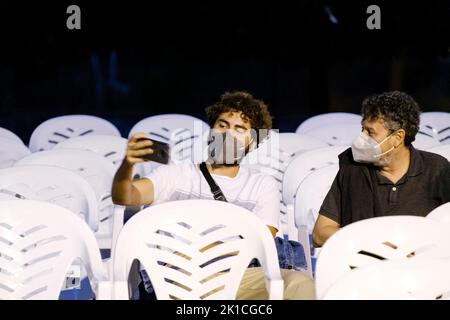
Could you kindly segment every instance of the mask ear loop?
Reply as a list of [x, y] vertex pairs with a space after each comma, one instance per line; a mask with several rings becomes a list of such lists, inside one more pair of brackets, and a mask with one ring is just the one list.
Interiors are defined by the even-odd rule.
[[[392, 148], [380, 154], [376, 155], [373, 156], [374, 159], [379, 158], [388, 153], [392, 151], [395, 147], [393, 146]], [[382, 146], [380, 145], [382, 144], [390, 137], [395, 133], [395, 131], [393, 132], [386, 137], [383, 141], [378, 144], [378, 146]]]

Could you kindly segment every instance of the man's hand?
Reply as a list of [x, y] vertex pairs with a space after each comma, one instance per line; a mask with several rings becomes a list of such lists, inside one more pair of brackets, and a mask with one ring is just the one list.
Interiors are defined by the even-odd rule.
[[145, 133], [136, 133], [131, 136], [129, 140], [127, 145], [126, 156], [124, 160], [131, 166], [137, 163], [140, 163], [146, 161], [142, 157], [146, 155], [153, 154], [154, 150], [150, 147], [154, 144], [147, 136]]

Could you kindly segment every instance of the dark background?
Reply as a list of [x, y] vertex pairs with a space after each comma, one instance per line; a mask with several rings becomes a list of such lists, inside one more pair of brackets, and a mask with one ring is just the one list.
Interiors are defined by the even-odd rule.
[[[227, 90], [247, 90], [268, 103], [274, 116], [274, 126], [282, 131], [293, 131], [306, 118], [319, 113], [337, 111], [359, 112], [362, 99], [369, 94], [390, 90], [402, 90], [412, 95], [426, 111], [450, 111], [450, 1], [322, 1], [318, 0], [276, 1], [136, 1], [105, 2], [72, 0], [54, 2], [0, 2], [1, 59], [0, 64], [0, 126], [15, 131], [26, 143], [36, 125], [53, 116], [77, 113], [97, 115], [113, 121], [125, 137], [133, 124], [146, 116], [170, 112], [190, 114], [204, 119], [203, 110]], [[381, 6], [381, 30], [366, 29], [367, 8], [371, 3]], [[67, 8], [72, 3], [81, 7], [81, 30], [66, 29]], [[332, 23], [326, 8], [339, 20], [337, 24]]]

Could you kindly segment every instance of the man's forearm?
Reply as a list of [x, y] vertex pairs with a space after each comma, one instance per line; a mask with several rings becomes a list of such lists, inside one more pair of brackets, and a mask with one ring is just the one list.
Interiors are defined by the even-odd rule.
[[113, 181], [112, 190], [112, 199], [115, 204], [126, 205], [132, 202], [132, 189], [133, 191], [132, 179], [133, 165], [124, 160], [116, 173]]
[[339, 230], [339, 227], [329, 226], [327, 226], [320, 229], [320, 232], [313, 232], [313, 242], [315, 247], [319, 247], [323, 246], [326, 241], [335, 233]]

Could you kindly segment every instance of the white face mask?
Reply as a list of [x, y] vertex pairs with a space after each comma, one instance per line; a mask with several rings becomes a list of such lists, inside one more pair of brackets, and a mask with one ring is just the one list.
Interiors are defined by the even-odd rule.
[[208, 148], [209, 162], [211, 163], [223, 165], [234, 165], [239, 164], [248, 152], [250, 147], [246, 148], [244, 144], [239, 140], [234, 137], [228, 133], [221, 133], [213, 130], [210, 134], [210, 138], [208, 144]]
[[375, 140], [363, 132], [361, 134], [353, 141], [352, 146], [352, 152], [354, 160], [357, 162], [376, 164], [379, 164], [382, 156], [392, 151], [394, 147], [382, 153], [381, 146], [391, 135], [387, 136], [384, 140], [379, 143]]

